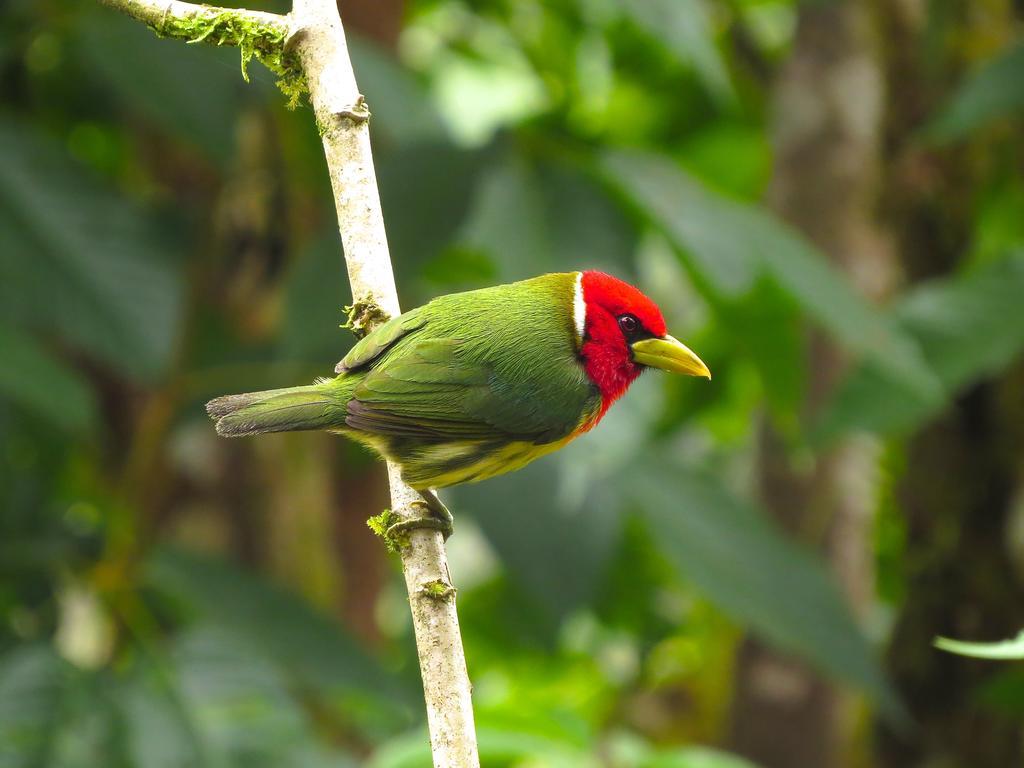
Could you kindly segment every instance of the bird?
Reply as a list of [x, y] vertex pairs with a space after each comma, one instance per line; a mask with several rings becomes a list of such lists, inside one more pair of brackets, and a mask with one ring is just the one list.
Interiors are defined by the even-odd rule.
[[399, 467], [404, 482], [419, 493], [430, 515], [408, 522], [409, 527], [432, 527], [451, 535], [452, 515], [436, 495], [437, 489], [483, 480], [517, 469], [560, 448], [594, 427], [643, 371], [650, 368], [710, 379], [710, 370], [693, 351], [668, 333], [659, 307], [635, 286], [599, 270], [547, 274], [513, 283], [444, 295], [389, 320], [358, 341], [336, 366], [334, 378], [319, 378], [310, 385], [217, 397], [205, 406], [220, 436], [235, 437], [284, 431], [327, 430], [357, 440]]

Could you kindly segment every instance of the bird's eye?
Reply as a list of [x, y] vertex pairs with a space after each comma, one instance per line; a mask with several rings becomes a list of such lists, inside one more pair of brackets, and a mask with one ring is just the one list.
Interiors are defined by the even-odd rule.
[[640, 322], [636, 317], [630, 314], [625, 314], [618, 317], [618, 324], [622, 332], [627, 335], [632, 335], [640, 330]]

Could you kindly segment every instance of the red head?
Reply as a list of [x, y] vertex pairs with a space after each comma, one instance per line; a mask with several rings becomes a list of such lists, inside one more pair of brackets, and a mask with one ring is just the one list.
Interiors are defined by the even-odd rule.
[[679, 372], [710, 377], [706, 367], [689, 349], [668, 335], [663, 316], [656, 304], [636, 288], [610, 275], [596, 271], [584, 271], [577, 282], [575, 307], [577, 327], [582, 339], [580, 354], [587, 374], [602, 393], [602, 407], [598, 417], [621, 395], [646, 367], [651, 366]]

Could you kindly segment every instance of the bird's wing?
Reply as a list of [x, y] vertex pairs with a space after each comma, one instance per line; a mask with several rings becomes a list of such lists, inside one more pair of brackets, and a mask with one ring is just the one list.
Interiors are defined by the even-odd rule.
[[427, 322], [420, 307], [393, 318], [376, 329], [355, 344], [335, 368], [335, 372], [341, 374], [356, 370], [372, 364], [404, 337], [410, 333], [422, 327]]
[[570, 369], [578, 364], [572, 359], [561, 360], [556, 371], [509, 365], [504, 358], [492, 359], [476, 345], [455, 338], [407, 338], [380, 364], [370, 369], [356, 388], [348, 404], [346, 422], [351, 428], [387, 436], [443, 441], [505, 438], [543, 444], [568, 436], [598, 404], [599, 397], [580, 372]]

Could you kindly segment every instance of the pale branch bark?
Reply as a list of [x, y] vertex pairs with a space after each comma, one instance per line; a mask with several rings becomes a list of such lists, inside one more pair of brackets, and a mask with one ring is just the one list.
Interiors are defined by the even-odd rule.
[[368, 120], [369, 112], [357, 86], [343, 30], [334, 0], [294, 0], [291, 18], [291, 31], [285, 47], [295, 49], [305, 75], [330, 174], [355, 308], [364, 310], [364, 316], [354, 318], [357, 329], [363, 324], [373, 326], [376, 314], [397, 315], [400, 311], [388, 248], [371, 151]]
[[274, 13], [242, 9], [228, 8], [170, 0], [99, 0], [104, 4], [145, 23], [162, 36], [181, 38], [191, 42], [196, 39], [183, 31], [193, 24], [205, 22], [210, 23], [230, 16], [285, 33], [289, 30], [289, 21], [287, 17]]
[[[335, 0], [296, 0], [288, 17], [246, 10], [216, 8], [171, 0], [101, 0], [142, 21], [162, 35], [190, 40], [206, 39], [195, 21], [232, 25], [228, 35], [221, 31], [212, 42], [254, 49], [251, 34], [284, 41], [275, 59], [280, 63], [293, 55], [302, 71], [321, 135], [332, 185], [353, 299], [352, 323], [354, 330], [365, 332], [400, 311], [373, 164], [368, 123], [370, 113], [358, 89]], [[399, 548], [408, 590], [423, 684], [435, 768], [475, 768], [479, 766], [469, 680], [443, 538], [437, 530], [415, 529], [408, 532], [408, 544]], [[429, 513], [414, 504], [421, 497], [401, 480], [399, 467], [388, 464], [393, 513], [403, 518], [421, 517]]]

